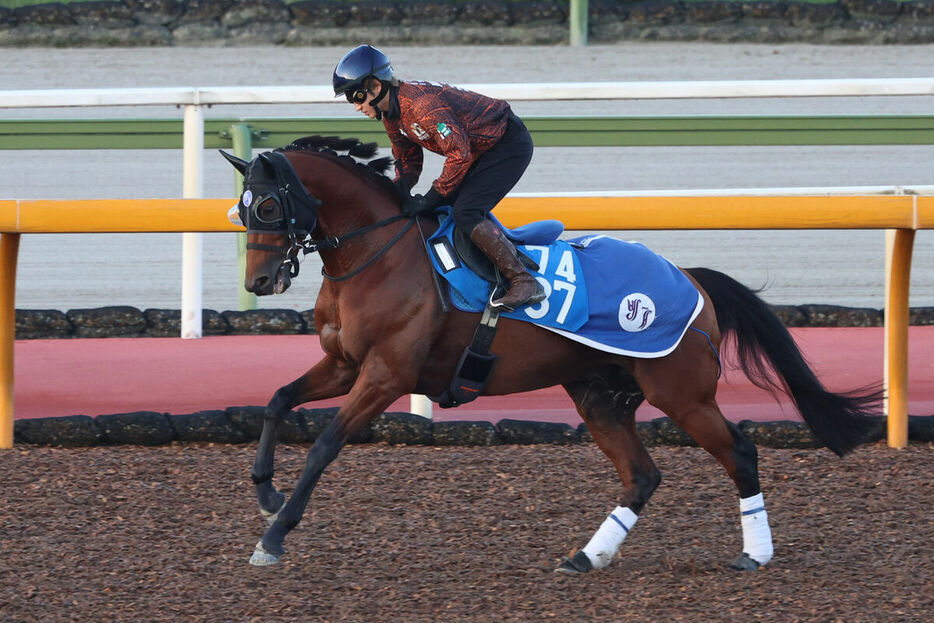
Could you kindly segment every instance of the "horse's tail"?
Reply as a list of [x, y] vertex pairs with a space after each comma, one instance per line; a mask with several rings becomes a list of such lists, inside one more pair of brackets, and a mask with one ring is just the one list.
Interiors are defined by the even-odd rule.
[[753, 383], [776, 396], [776, 391], [783, 391], [791, 397], [804, 420], [819, 440], [841, 457], [858, 445], [867, 441], [881, 429], [880, 407], [883, 397], [881, 386], [873, 386], [845, 393], [828, 392], [811, 369], [782, 322], [756, 293], [725, 274], [706, 268], [685, 269], [706, 291], [713, 303], [721, 334], [724, 338], [732, 334], [735, 341], [740, 367]]

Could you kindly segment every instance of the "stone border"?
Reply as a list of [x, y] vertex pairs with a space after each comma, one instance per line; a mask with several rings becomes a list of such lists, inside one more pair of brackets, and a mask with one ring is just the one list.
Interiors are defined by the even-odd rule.
[[[307, 0], [287, 4], [282, 0], [113, 0], [65, 4], [51, 3], [9, 9], [0, 7], [0, 47], [143, 46], [204, 46], [271, 45], [316, 46], [353, 45], [363, 41], [379, 41], [382, 45], [563, 44], [569, 40], [568, 3], [557, 0], [366, 0], [355, 1]], [[589, 40], [598, 44], [625, 41], [688, 41], [772, 43], [797, 42], [832, 44], [914, 44], [934, 42], [934, 0], [840, 0], [824, 4], [779, 0], [589, 0]]]
[[[123, 444], [153, 446], [179, 442], [238, 444], [257, 440], [262, 429], [265, 407], [247, 406], [174, 415], [149, 411], [96, 416], [79, 415], [18, 420], [14, 421], [14, 440], [20, 444], [74, 447]], [[436, 422], [411, 413], [383, 413], [350, 443], [372, 443], [385, 442], [392, 445], [472, 446], [547, 444], [564, 445], [594, 442], [585, 424], [575, 428], [567, 424], [504, 419], [495, 424], [484, 421]], [[791, 421], [756, 422], [744, 420], [737, 425], [758, 446], [778, 448], [816, 448], [821, 447], [803, 422]], [[312, 443], [337, 413], [337, 407], [322, 409], [297, 409], [288, 414], [279, 432], [279, 441], [286, 443]], [[665, 416], [648, 422], [638, 422], [638, 432], [646, 446], [697, 446], [696, 442]], [[909, 441], [934, 443], [934, 415], [928, 416], [909, 416]], [[881, 427], [870, 441], [876, 442], [884, 439]]]
[[[126, 305], [92, 309], [77, 309], [64, 312], [57, 310], [16, 310], [15, 321], [16, 339], [128, 337], [179, 337], [181, 330], [181, 310], [151, 309], [141, 310]], [[212, 310], [202, 310], [203, 335], [256, 335], [315, 334], [313, 310], [266, 309], [260, 310], [219, 312]], [[824, 305], [808, 305], [794, 306], [783, 305], [771, 307], [787, 327], [883, 327], [883, 311], [869, 308], [854, 308]], [[910, 325], [934, 325], [934, 307], [917, 307], [910, 310]]]

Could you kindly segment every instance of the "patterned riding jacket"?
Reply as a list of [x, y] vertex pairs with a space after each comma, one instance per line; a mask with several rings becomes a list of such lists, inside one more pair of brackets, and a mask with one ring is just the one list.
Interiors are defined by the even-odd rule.
[[441, 175], [433, 183], [434, 191], [445, 197], [456, 189], [467, 173], [470, 166], [499, 140], [505, 132], [510, 109], [507, 102], [445, 84], [413, 81], [400, 83], [394, 94], [398, 102], [391, 101], [389, 113], [383, 116], [383, 123], [392, 144], [392, 153], [396, 161], [397, 179], [403, 178], [411, 188], [418, 181], [423, 165], [423, 147], [446, 158]]

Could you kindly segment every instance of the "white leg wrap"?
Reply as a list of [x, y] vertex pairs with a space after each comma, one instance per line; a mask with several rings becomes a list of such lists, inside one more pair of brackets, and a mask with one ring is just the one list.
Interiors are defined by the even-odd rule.
[[599, 569], [608, 566], [618, 551], [626, 536], [635, 524], [638, 517], [630, 508], [617, 506], [610, 514], [601, 525], [586, 546], [582, 550], [587, 556], [594, 568]]
[[744, 545], [742, 550], [761, 565], [765, 565], [771, 560], [773, 553], [773, 547], [771, 533], [765, 508], [763, 495], [761, 493], [751, 497], [740, 499], [740, 506]]

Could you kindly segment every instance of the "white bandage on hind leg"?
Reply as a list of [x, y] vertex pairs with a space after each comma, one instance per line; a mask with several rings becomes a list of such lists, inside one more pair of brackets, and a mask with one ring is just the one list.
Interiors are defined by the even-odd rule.
[[587, 556], [594, 568], [600, 569], [608, 566], [618, 551], [626, 536], [636, 523], [638, 517], [630, 508], [617, 506], [610, 514], [601, 525], [586, 546], [582, 550]]
[[743, 551], [761, 565], [765, 565], [771, 560], [773, 553], [773, 547], [771, 533], [765, 508], [763, 495], [761, 493], [751, 497], [740, 499], [741, 520], [743, 533]]

